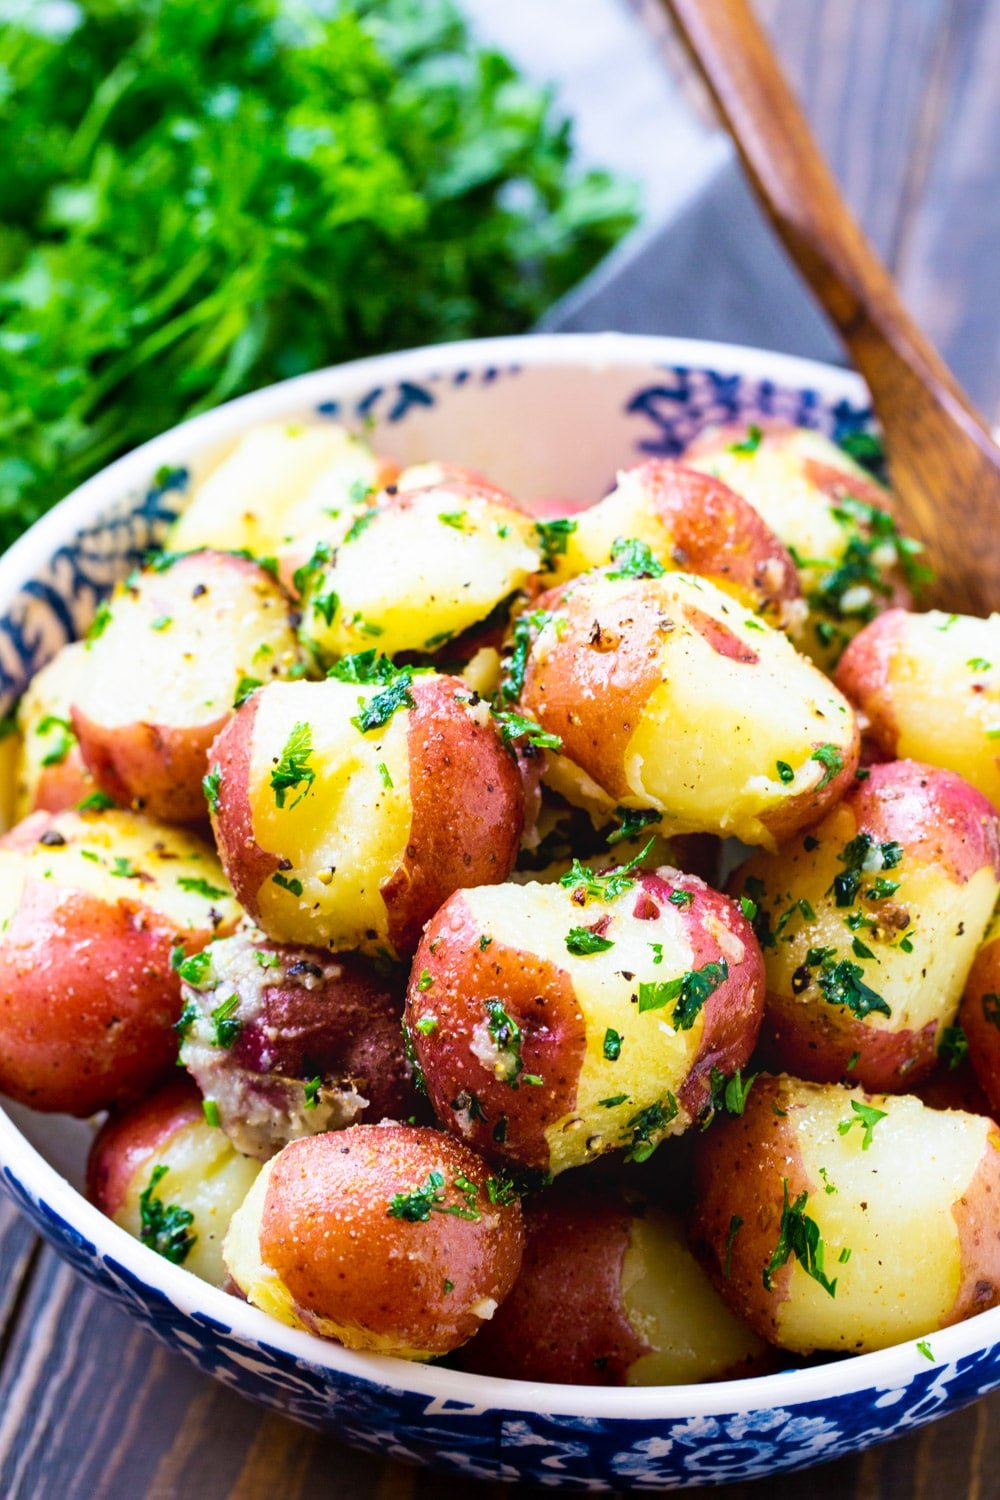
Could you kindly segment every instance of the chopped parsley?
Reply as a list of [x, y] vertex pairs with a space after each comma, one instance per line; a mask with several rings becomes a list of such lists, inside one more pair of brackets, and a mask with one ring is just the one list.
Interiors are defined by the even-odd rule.
[[611, 579], [634, 578], [636, 579], [663, 577], [666, 570], [653, 555], [648, 544], [636, 538], [626, 538], [620, 537], [614, 540], [611, 550], [611, 559], [613, 566], [608, 568], [607, 577]]
[[839, 1122], [837, 1128], [840, 1136], [846, 1136], [853, 1126], [860, 1124], [862, 1129], [862, 1150], [867, 1151], [872, 1144], [874, 1128], [887, 1116], [887, 1112], [853, 1099], [851, 1105], [852, 1115], [846, 1119]]
[[572, 928], [566, 937], [566, 946], [569, 953], [575, 956], [587, 956], [608, 951], [614, 946], [613, 941], [605, 938], [590, 929], [581, 926]]
[[749, 897], [742, 894], [739, 898], [739, 903], [742, 914], [747, 921], [753, 924], [758, 914], [758, 909], [756, 903]]
[[739, 1068], [728, 1078], [720, 1069], [713, 1066], [710, 1071], [710, 1099], [708, 1112], [703, 1123], [706, 1127], [717, 1114], [724, 1113], [734, 1116], [741, 1116], [744, 1112], [747, 1099], [758, 1074], [750, 1074], [745, 1081]]
[[570, 869], [560, 879], [560, 886], [573, 890], [575, 899], [584, 905], [588, 899], [613, 900], [633, 887], [636, 883], [632, 873], [648, 855], [653, 847], [656, 838], [650, 838], [646, 845], [629, 862], [604, 874], [599, 874], [575, 858]]
[[598, 1101], [599, 1106], [605, 1108], [614, 1108], [628, 1101], [629, 1097], [627, 1094], [619, 1094]]
[[322, 1077], [318, 1075], [305, 1082], [303, 1092], [303, 1104], [305, 1109], [310, 1110], [317, 1108], [320, 1101], [320, 1094], [322, 1087]]
[[726, 1248], [723, 1269], [724, 1276], [727, 1280], [731, 1279], [731, 1265], [733, 1248], [736, 1236], [744, 1221], [741, 1216], [735, 1214], [731, 1215], [726, 1241]]
[[351, 722], [364, 734], [382, 728], [389, 722], [396, 711], [402, 708], [413, 708], [416, 704], [411, 692], [412, 676], [408, 670], [399, 671], [396, 679], [369, 700], [359, 699], [360, 713], [352, 718]]
[[186, 1038], [191, 1028], [198, 1019], [200, 1012], [195, 1001], [187, 1000], [184, 1005], [179, 1018], [174, 1024], [174, 1028], [177, 1032], [181, 1042]]
[[303, 893], [303, 886], [300, 880], [296, 878], [288, 878], [279, 872], [272, 874], [272, 882], [292, 895], [296, 897], [301, 897]]
[[824, 998], [829, 1004], [845, 1006], [857, 1019], [863, 1019], [873, 1012], [890, 1016], [891, 1009], [887, 1002], [864, 982], [862, 968], [848, 959], [835, 963], [828, 957], [821, 964], [817, 981]]
[[358, 539], [375, 518], [378, 513], [374, 507], [363, 512], [354, 519], [344, 536], [344, 543], [349, 543]]
[[967, 661], [966, 665], [975, 672], [989, 672], [992, 668], [992, 663], [982, 657], [974, 656]]
[[617, 806], [615, 810], [615, 816], [621, 819], [620, 825], [607, 836], [606, 842], [610, 846], [622, 841], [629, 841], [638, 837], [649, 825], [659, 823], [662, 814], [652, 809], [634, 809]]
[[434, 980], [429, 970], [425, 967], [421, 971], [417, 984], [418, 991], [424, 992], [433, 986]]
[[936, 1359], [933, 1353], [928, 1340], [924, 1339], [917, 1341], [916, 1346], [919, 1353], [930, 1362], [935, 1363]]
[[35, 733], [40, 736], [50, 735], [55, 731], [52, 742], [41, 759], [41, 766], [48, 767], [62, 764], [77, 741], [72, 724], [69, 720], [55, 715], [45, 715], [38, 724]]
[[[128, 879], [135, 879], [140, 878], [140, 873], [135, 867], [131, 860], [123, 856], [114, 856], [109, 873], [113, 876]], [[178, 884], [183, 887], [183, 881], [179, 879]], [[220, 895], [225, 894], [220, 891]]]
[[[896, 840], [877, 843], [869, 833], [862, 831], [849, 841], [837, 857], [846, 868], [834, 878], [832, 887], [836, 905], [841, 908], [851, 907], [856, 900], [865, 875], [873, 875], [877, 872], [894, 868], [901, 863], [905, 850]], [[898, 882], [886, 882], [892, 889], [882, 888], [884, 894], [893, 894], [898, 888]], [[882, 899], [883, 895], [880, 891], [874, 899]]]
[[822, 779], [817, 783], [816, 790], [821, 790], [831, 783], [843, 769], [844, 764], [842, 755], [835, 745], [827, 743], [816, 748], [809, 757], [810, 761], [817, 761], [825, 767]]
[[140, 1195], [140, 1241], [173, 1264], [181, 1265], [196, 1242], [197, 1236], [188, 1232], [194, 1218], [192, 1211], [175, 1204], [166, 1204], [156, 1193], [157, 1188], [170, 1169], [163, 1163], [154, 1166], [147, 1186]]
[[662, 1134], [678, 1115], [678, 1106], [673, 1094], [668, 1092], [665, 1101], [657, 1101], [636, 1113], [628, 1122], [622, 1133], [622, 1143], [628, 1147], [625, 1160], [639, 1163], [648, 1159], [656, 1148]]
[[555, 558], [566, 554], [569, 536], [577, 530], [578, 522], [570, 518], [556, 518], [552, 520], [537, 520], [535, 524], [542, 552], [542, 571], [553, 571], [555, 564]]
[[207, 804], [210, 812], [214, 813], [218, 811], [219, 805], [222, 776], [220, 763], [215, 762], [209, 771], [202, 779], [202, 785]]
[[275, 762], [270, 777], [270, 785], [274, 792], [276, 807], [284, 810], [288, 791], [304, 788], [290, 805], [290, 809], [295, 807], [309, 791], [315, 780], [315, 772], [308, 763], [313, 751], [312, 728], [306, 721], [299, 721], [294, 724], [280, 756]]
[[292, 580], [294, 589], [299, 596], [304, 596], [324, 567], [332, 560], [333, 550], [328, 542], [319, 541], [308, 561], [294, 570]]
[[327, 675], [337, 680], [364, 685], [388, 685], [394, 682], [405, 669], [397, 668], [390, 658], [372, 648], [361, 652], [346, 655], [329, 668]]
[[254, 691], [263, 685], [262, 680], [251, 676], [243, 675], [239, 680], [235, 692], [233, 706], [238, 709]]
[[428, 1036], [433, 1034], [436, 1030], [438, 1025], [438, 1021], [436, 1017], [430, 1014], [424, 1014], [414, 1024], [414, 1029], [423, 1035]]
[[523, 1030], [508, 1013], [499, 998], [491, 997], [484, 1002], [487, 1018], [488, 1032], [499, 1054], [496, 1066], [497, 1076], [515, 1089], [522, 1083], [538, 1086], [543, 1082], [537, 1075], [524, 1073], [524, 1065], [521, 1051], [523, 1040]]
[[623, 1038], [615, 1029], [608, 1027], [605, 1032], [603, 1043], [603, 1054], [605, 1059], [609, 1061], [617, 1061], [621, 1053]]
[[387, 789], [392, 789], [394, 784], [386, 763], [379, 761], [376, 767], [378, 774], [383, 785]]
[[77, 812], [99, 812], [109, 810], [116, 806], [114, 800], [101, 790], [96, 790], [80, 801], [77, 805]]
[[267, 970], [280, 966], [281, 960], [280, 955], [274, 952], [266, 950], [254, 950], [254, 959], [260, 968]]
[[795, 772], [790, 764], [782, 760], [776, 761], [776, 767], [779, 779], [783, 784], [789, 784], [795, 780]]
[[751, 423], [748, 427], [746, 438], [727, 444], [727, 451], [738, 456], [751, 456], [757, 452], [763, 439], [763, 432], [759, 425]]
[[788, 1191], [788, 1179], [783, 1178], [783, 1204], [778, 1240], [762, 1276], [764, 1288], [770, 1292], [774, 1273], [786, 1264], [793, 1254], [803, 1270], [823, 1288], [831, 1297], [835, 1297], [837, 1281], [828, 1279], [823, 1270], [824, 1248], [818, 1225], [805, 1211], [809, 1194], [804, 1190], [790, 1205]]
[[432, 1212], [450, 1215], [468, 1221], [480, 1221], [481, 1215], [475, 1204], [480, 1189], [466, 1177], [461, 1175], [455, 1178], [452, 1185], [464, 1202], [449, 1204], [446, 1200], [446, 1182], [444, 1173], [432, 1168], [422, 1186], [408, 1193], [396, 1192], [391, 1199], [386, 1215], [411, 1223], [428, 1221]]
[[508, 745], [517, 740], [527, 738], [529, 744], [537, 748], [558, 751], [562, 749], [562, 739], [556, 734], [545, 731], [534, 721], [512, 710], [493, 709], [493, 716], [499, 727], [503, 742]]
[[239, 996], [234, 992], [213, 1009], [211, 1016], [214, 1031], [213, 1044], [222, 1048], [232, 1047], [240, 1031], [240, 1021], [234, 1014], [239, 1004]]
[[961, 1025], [952, 1025], [943, 1028], [937, 1055], [946, 1063], [949, 1071], [955, 1071], [968, 1056], [969, 1046], [968, 1039]]
[[728, 977], [728, 962], [724, 959], [712, 961], [695, 970], [691, 970], [672, 980], [639, 983], [638, 1000], [640, 1013], [661, 1008], [674, 1001], [672, 1020], [680, 1030], [690, 1030], [707, 1000]]
[[172, 950], [171, 962], [183, 982], [197, 988], [203, 986], [213, 975], [212, 955], [207, 949], [186, 957], [181, 957], [175, 962], [175, 953], [183, 954], [183, 949]]
[[460, 511], [452, 512], [439, 513], [437, 519], [443, 524], [453, 529], [460, 531], [465, 531], [467, 517], [465, 512]]
[[676, 907], [681, 908], [686, 907], [692, 903], [694, 899], [693, 893], [682, 889], [676, 889], [668, 896], [668, 902]]
[[218, 1128], [220, 1125], [220, 1115], [217, 1102], [212, 1099], [204, 1099], [202, 1105], [205, 1122], [210, 1126]]
[[101, 636], [110, 624], [112, 617], [112, 611], [107, 600], [101, 600], [97, 606], [94, 617], [86, 633], [85, 640], [88, 645]]
[[209, 900], [218, 899], [225, 899], [229, 893], [224, 889], [214, 885], [200, 877], [182, 877], [178, 878], [177, 883], [180, 889], [188, 893], [199, 895]]
[[501, 695], [506, 702], [511, 703], [519, 698], [523, 689], [528, 657], [531, 649], [534, 633], [542, 631], [549, 622], [563, 622], [565, 618], [545, 610], [535, 610], [519, 615], [512, 627], [512, 651], [505, 664]]

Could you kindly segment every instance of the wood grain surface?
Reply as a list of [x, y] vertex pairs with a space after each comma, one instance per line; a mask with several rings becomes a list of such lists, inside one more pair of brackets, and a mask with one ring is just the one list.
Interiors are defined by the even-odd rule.
[[[86, 1289], [0, 1198], [0, 1497], [9, 1500], [323, 1500], [327, 1496], [363, 1500], [495, 1500], [517, 1491], [422, 1473], [360, 1454], [242, 1401], [161, 1349], [121, 1313]], [[758, 6], [850, 203], [896, 275], [911, 306], [986, 416], [1000, 421], [1000, 0], [758, 0]], [[1000, 1393], [965, 1411], [876, 1450], [801, 1474], [716, 1489], [718, 1500], [949, 1500], [990, 1500], [1000, 1492]], [[621, 0], [639, 12], [656, 0]]]

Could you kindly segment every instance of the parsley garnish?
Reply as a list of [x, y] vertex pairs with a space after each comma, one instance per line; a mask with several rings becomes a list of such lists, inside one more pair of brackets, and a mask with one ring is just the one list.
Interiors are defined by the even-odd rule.
[[328, 677], [345, 682], [366, 685], [387, 685], [393, 683], [405, 669], [397, 668], [390, 658], [373, 648], [345, 656], [328, 669]]
[[436, 1031], [438, 1025], [438, 1021], [436, 1017], [430, 1014], [424, 1014], [414, 1024], [414, 1029], [424, 1036], [431, 1035]]
[[270, 783], [275, 795], [276, 807], [284, 810], [287, 793], [300, 787], [304, 788], [289, 806], [294, 809], [308, 792], [315, 780], [315, 772], [308, 764], [313, 751], [312, 730], [308, 722], [298, 721], [293, 726], [288, 739], [271, 772]]
[[744, 1222], [741, 1216], [735, 1214], [731, 1215], [726, 1241], [726, 1249], [723, 1268], [723, 1274], [727, 1280], [731, 1279], [731, 1265], [732, 1253], [736, 1235]]
[[569, 953], [575, 956], [587, 956], [607, 951], [615, 945], [612, 941], [601, 936], [590, 929], [581, 926], [572, 928], [566, 936], [566, 946]]
[[211, 1019], [214, 1029], [214, 1045], [228, 1049], [235, 1041], [239, 1033], [241, 1022], [233, 1015], [239, 1004], [239, 996], [234, 992], [215, 1007], [211, 1014]]
[[526, 737], [529, 744], [537, 748], [558, 751], [562, 749], [562, 739], [556, 734], [545, 731], [534, 721], [511, 710], [493, 709], [493, 716], [499, 727], [503, 743], [508, 744]]
[[289, 893], [296, 897], [301, 897], [303, 893], [303, 886], [300, 880], [294, 877], [288, 878], [279, 872], [272, 874], [272, 882]]
[[185, 892], [198, 895], [210, 900], [227, 898], [228, 893], [225, 889], [218, 887], [199, 877], [179, 877], [177, 881], [178, 886]]
[[611, 559], [614, 566], [610, 567], [606, 576], [610, 579], [633, 578], [637, 579], [662, 577], [666, 570], [653, 555], [649, 545], [639, 539], [618, 537], [614, 542], [611, 549]]
[[536, 610], [519, 615], [512, 627], [513, 648], [504, 668], [504, 678], [501, 690], [503, 699], [509, 703], [516, 701], [523, 690], [527, 662], [533, 641], [534, 633], [539, 632], [550, 622], [562, 621], [565, 617], [557, 615], [545, 610]]
[[614, 1108], [628, 1101], [629, 1097], [627, 1094], [620, 1094], [607, 1098], [598, 1100], [599, 1106], [605, 1108]]
[[844, 1006], [859, 1019], [863, 1019], [873, 1012], [890, 1016], [892, 1011], [886, 1001], [863, 981], [863, 972], [860, 966], [846, 959], [835, 964], [830, 958], [823, 960], [817, 979], [825, 1000], [831, 1004]]
[[305, 1109], [310, 1110], [317, 1108], [320, 1101], [320, 1094], [322, 1087], [322, 1077], [318, 1075], [305, 1082], [303, 1091], [304, 1095], [303, 1103]]
[[835, 745], [827, 743], [816, 748], [809, 757], [811, 761], [817, 761], [825, 767], [824, 775], [817, 785], [816, 790], [821, 790], [831, 783], [843, 769], [844, 764], [842, 755]]
[[350, 721], [364, 734], [384, 727], [400, 707], [412, 708], [416, 704], [411, 692], [412, 678], [409, 670], [402, 670], [393, 682], [366, 702], [359, 699], [361, 712]]
[[185, 1039], [194, 1023], [198, 1020], [200, 1012], [196, 1002], [189, 1000], [184, 1003], [180, 1016], [174, 1026], [181, 1041]]
[[659, 823], [662, 815], [653, 809], [634, 809], [617, 806], [615, 810], [615, 816], [621, 819], [620, 826], [608, 835], [606, 842], [610, 846], [622, 841], [629, 841], [638, 837], [649, 825]]
[[744, 1082], [740, 1069], [728, 1077], [718, 1068], [712, 1067], [710, 1071], [710, 1104], [705, 1124], [709, 1124], [716, 1114], [724, 1112], [734, 1116], [741, 1116], [744, 1112], [747, 1099], [758, 1074], [750, 1074]]
[[375, 518], [378, 512], [375, 508], [371, 508], [357, 516], [345, 534], [343, 540], [345, 544], [358, 539]]
[[615, 1061], [619, 1058], [622, 1048], [623, 1038], [617, 1031], [610, 1027], [606, 1029], [603, 1044], [603, 1054], [606, 1060]]
[[566, 554], [569, 536], [577, 530], [578, 522], [570, 518], [558, 518], [548, 521], [541, 520], [534, 522], [542, 551], [542, 571], [553, 571], [555, 558]]
[[783, 1204], [778, 1241], [763, 1274], [763, 1285], [767, 1291], [771, 1291], [773, 1274], [786, 1264], [790, 1256], [794, 1255], [805, 1272], [821, 1286], [831, 1297], [835, 1297], [837, 1281], [828, 1279], [823, 1271], [824, 1248], [818, 1225], [805, 1211], [809, 1196], [806, 1191], [800, 1193], [793, 1204], [789, 1204], [788, 1181], [786, 1177], [783, 1181]]
[[97, 790], [80, 801], [77, 805], [77, 811], [84, 812], [99, 812], [111, 809], [116, 806], [115, 801], [102, 791]]
[[178, 952], [183, 953], [183, 949], [172, 951], [171, 960], [172, 964], [182, 981], [194, 987], [201, 987], [212, 974], [212, 955], [207, 949], [174, 962], [174, 954]]
[[110, 624], [112, 617], [112, 612], [107, 600], [101, 600], [97, 606], [94, 617], [86, 633], [85, 639], [88, 645], [101, 636]]
[[497, 1076], [516, 1090], [521, 1082], [537, 1086], [543, 1082], [537, 1075], [524, 1073], [524, 1066], [521, 1050], [523, 1039], [522, 1028], [514, 1021], [498, 998], [490, 997], [484, 1002], [488, 1031], [499, 1055], [496, 1066]]
[[862, 1150], [867, 1152], [872, 1142], [874, 1129], [882, 1119], [886, 1118], [887, 1112], [855, 1100], [851, 1100], [851, 1116], [839, 1122], [837, 1128], [840, 1135], [845, 1136], [853, 1126], [860, 1123], [863, 1131]]
[[207, 1098], [203, 1100], [202, 1108], [205, 1121], [209, 1126], [217, 1128], [220, 1126], [220, 1115], [217, 1102], [215, 1100]]
[[628, 1146], [625, 1159], [639, 1163], [648, 1159], [659, 1144], [659, 1138], [678, 1115], [678, 1106], [673, 1094], [668, 1092], [665, 1101], [657, 1101], [641, 1110], [629, 1120], [622, 1133], [622, 1143]]
[[[853, 906], [865, 875], [894, 868], [899, 865], [904, 855], [903, 847], [897, 841], [888, 841], [878, 844], [869, 833], [862, 831], [847, 843], [837, 859], [845, 865], [845, 870], [834, 877], [833, 888], [836, 905], [841, 908]], [[872, 887], [875, 900], [898, 890], [898, 882], [886, 882], [882, 888]]]
[[203, 777], [202, 784], [207, 804], [210, 812], [214, 813], [218, 811], [222, 777], [220, 764], [215, 762], [208, 773]]
[[729, 976], [727, 959], [713, 961], [669, 981], [641, 982], [638, 991], [639, 1013], [661, 1008], [675, 1001], [672, 1020], [679, 1029], [687, 1030], [692, 1027], [707, 1000]]
[[920, 1354], [930, 1362], [935, 1363], [936, 1359], [933, 1353], [928, 1339], [917, 1340], [916, 1347]]
[[466, 513], [461, 511], [453, 512], [439, 513], [437, 519], [446, 526], [459, 531], [464, 531], [466, 528]]
[[191, 1211], [176, 1204], [165, 1204], [155, 1191], [170, 1169], [164, 1164], [158, 1164], [153, 1169], [148, 1184], [140, 1195], [140, 1241], [173, 1264], [181, 1265], [196, 1242], [197, 1236], [187, 1232], [194, 1218]]
[[412, 1223], [428, 1221], [432, 1212], [447, 1214], [467, 1221], [477, 1221], [481, 1219], [481, 1215], [475, 1204], [480, 1189], [465, 1176], [455, 1177], [453, 1186], [464, 1200], [464, 1204], [446, 1203], [445, 1174], [435, 1169], [429, 1172], [427, 1178], [421, 1187], [408, 1193], [398, 1192], [392, 1196], [386, 1215]]
[[789, 784], [793, 782], [795, 778], [795, 774], [794, 770], [790, 764], [782, 760], [776, 761], [776, 768], [780, 781], [784, 784]]
[[238, 709], [254, 691], [263, 685], [262, 680], [244, 674], [239, 680], [235, 691], [233, 707]]
[[648, 855], [656, 840], [652, 837], [640, 852], [625, 864], [604, 874], [599, 874], [575, 858], [569, 871], [560, 878], [560, 886], [574, 890], [574, 898], [581, 904], [592, 898], [610, 901], [631, 889], [636, 884], [632, 873]]
[[958, 1068], [968, 1055], [969, 1045], [967, 1037], [961, 1025], [946, 1026], [942, 1031], [938, 1054], [947, 1065], [949, 1071], [953, 1071]]
[[678, 908], [684, 908], [693, 903], [694, 897], [692, 892], [680, 889], [673, 890], [668, 898], [668, 902]]
[[47, 715], [38, 723], [35, 733], [40, 736], [51, 734], [53, 730], [57, 732], [50, 747], [41, 759], [41, 765], [46, 768], [63, 763], [76, 742], [76, 737], [71, 721], [55, 715]]
[[738, 456], [750, 456], [757, 452], [763, 438], [763, 432], [759, 425], [751, 423], [748, 427], [747, 434], [744, 439], [735, 441], [727, 445], [727, 451]]

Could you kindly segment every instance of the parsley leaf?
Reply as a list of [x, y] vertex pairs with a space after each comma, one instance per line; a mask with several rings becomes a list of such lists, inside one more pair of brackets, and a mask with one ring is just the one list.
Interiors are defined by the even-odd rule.
[[819, 987], [826, 1001], [831, 1004], [845, 1006], [857, 1019], [863, 1019], [873, 1012], [890, 1016], [891, 1009], [887, 1002], [864, 982], [862, 969], [858, 964], [845, 960], [835, 963], [827, 958], [823, 963], [817, 976]]
[[181, 1265], [196, 1242], [197, 1236], [188, 1232], [194, 1217], [191, 1211], [176, 1204], [166, 1204], [156, 1193], [157, 1188], [170, 1169], [163, 1163], [154, 1166], [147, 1185], [140, 1195], [140, 1241], [174, 1264]]
[[415, 702], [411, 691], [412, 679], [410, 671], [404, 670], [388, 686], [367, 701], [359, 700], [360, 713], [352, 717], [351, 722], [364, 734], [384, 727], [399, 708], [414, 708]]
[[614, 541], [611, 551], [612, 564], [606, 576], [610, 579], [637, 578], [658, 578], [664, 576], [666, 570], [653, 555], [648, 544], [636, 538], [627, 538], [619, 537]]
[[551, 520], [536, 520], [535, 525], [542, 551], [542, 571], [552, 571], [555, 564], [555, 558], [566, 554], [569, 536], [577, 530], [578, 522], [570, 518], [556, 518]]
[[615, 945], [612, 941], [585, 927], [579, 926], [571, 929], [566, 938], [566, 946], [569, 953], [575, 956], [588, 956], [610, 950]]
[[843, 769], [844, 763], [840, 751], [832, 744], [826, 743], [816, 748], [810, 756], [810, 760], [818, 762], [823, 765], [825, 769], [822, 779], [817, 783], [816, 790], [821, 790], [831, 783]]
[[837, 1281], [828, 1279], [823, 1270], [824, 1248], [818, 1225], [805, 1211], [809, 1195], [804, 1190], [790, 1205], [788, 1191], [788, 1181], [786, 1177], [783, 1181], [783, 1206], [777, 1243], [763, 1274], [763, 1286], [771, 1292], [773, 1275], [794, 1255], [805, 1272], [821, 1286], [831, 1297], [835, 1297]]
[[842, 1136], [846, 1135], [854, 1125], [860, 1124], [863, 1132], [862, 1150], [867, 1151], [872, 1143], [874, 1128], [887, 1116], [887, 1112], [856, 1100], [851, 1100], [852, 1115], [838, 1123], [838, 1133]]
[[493, 709], [493, 716], [500, 729], [501, 737], [505, 744], [510, 744], [517, 740], [526, 738], [529, 744], [537, 748], [550, 750], [558, 752], [562, 747], [562, 741], [559, 735], [543, 730], [536, 722], [511, 710]]
[[315, 771], [308, 765], [313, 751], [312, 728], [307, 722], [298, 721], [293, 726], [288, 739], [271, 772], [270, 783], [278, 809], [284, 809], [287, 793], [300, 787], [304, 788], [290, 805], [290, 810], [296, 806], [308, 792], [315, 780]]
[[690, 1030], [707, 1000], [728, 977], [728, 961], [724, 958], [719, 961], [711, 961], [672, 980], [640, 983], [638, 991], [639, 1013], [661, 1008], [675, 1001], [672, 1016], [673, 1023], [681, 1030]]

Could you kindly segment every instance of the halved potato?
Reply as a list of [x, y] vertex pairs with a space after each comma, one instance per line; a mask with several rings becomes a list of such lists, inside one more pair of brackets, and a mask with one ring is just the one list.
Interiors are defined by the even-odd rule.
[[19, 820], [35, 810], [58, 811], [73, 807], [96, 791], [96, 784], [85, 766], [71, 718], [71, 706], [74, 694], [79, 690], [90, 664], [90, 656], [82, 642], [65, 645], [35, 676], [18, 704], [17, 723], [21, 735], [16, 769], [15, 818]]

